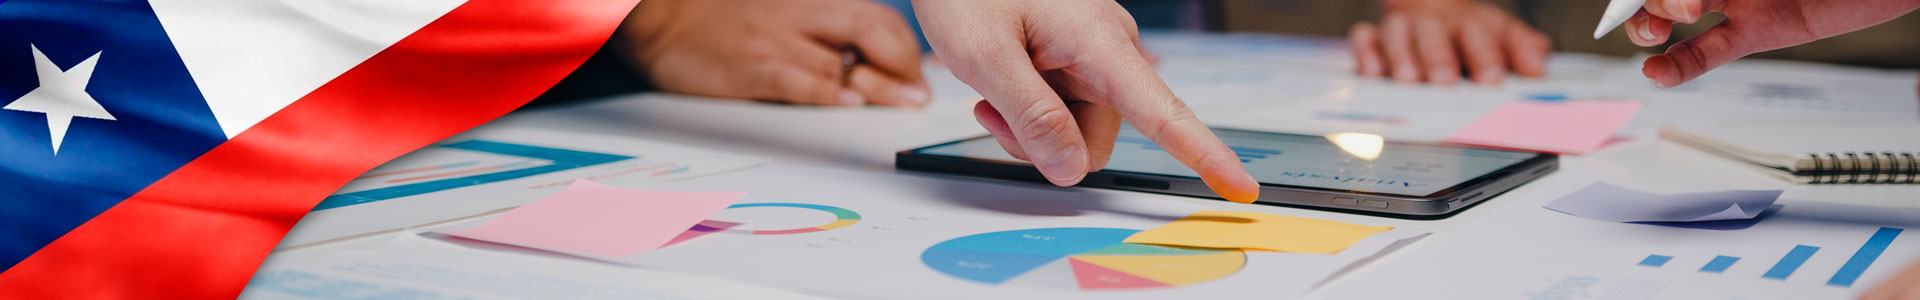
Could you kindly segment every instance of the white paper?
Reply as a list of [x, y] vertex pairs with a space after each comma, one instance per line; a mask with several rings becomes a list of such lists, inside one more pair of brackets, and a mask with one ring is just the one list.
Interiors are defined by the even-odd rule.
[[[1074, 299], [1153, 299], [1262, 296], [1280, 298], [1300, 297], [1334, 274], [1426, 234], [1422, 231], [1402, 227], [1372, 237], [1336, 255], [1246, 252], [1244, 266], [1236, 273], [1209, 281], [1168, 288], [1095, 291], [1081, 292], [1074, 283], [1077, 277], [1033, 270], [999, 286], [950, 276], [924, 262], [922, 255], [933, 245], [962, 236], [1011, 230], [1081, 227], [1147, 230], [1202, 209], [1250, 210], [1284, 214], [1284, 210], [1254, 205], [1145, 198], [1125, 198], [1110, 194], [1065, 189], [1029, 188], [1027, 184], [994, 184], [973, 179], [939, 180], [916, 174], [890, 174], [775, 165], [750, 171], [652, 187], [663, 190], [742, 190], [750, 193], [738, 203], [800, 203], [826, 205], [859, 213], [860, 220], [848, 227], [796, 234], [767, 234], [713, 233], [640, 255], [591, 258], [651, 269], [708, 275], [830, 296], [895, 299], [1000, 299], [1023, 298]], [[775, 230], [806, 227], [835, 221], [833, 214], [794, 208], [758, 208], [726, 210], [710, 219], [744, 224], [738, 230]], [[535, 253], [523, 250], [467, 244], [506, 252]]]
[[[1781, 209], [1751, 227], [1728, 231], [1594, 221], [1534, 207], [1510, 207], [1448, 234], [1435, 237], [1339, 285], [1330, 286], [1320, 294], [1327, 299], [1851, 299], [1915, 263], [1920, 250], [1920, 210], [1868, 207], [1813, 201], [1784, 201]], [[1851, 284], [1833, 284], [1847, 266], [1886, 227], [1901, 231]], [[1767, 278], [1793, 250], [1803, 245], [1820, 248], [1780, 279]], [[1715, 273], [1711, 262], [1721, 256], [1739, 258]], [[1652, 266], [1641, 263], [1656, 255], [1671, 257]]]
[[1754, 218], [1773, 205], [1783, 192], [1782, 190], [1743, 190], [1677, 194], [1653, 194], [1625, 188], [1603, 182], [1597, 182], [1547, 204], [1544, 208], [1585, 218], [1613, 222], [1691, 222], [1748, 219]]
[[429, 246], [433, 243], [407, 234], [391, 245], [339, 253], [261, 270], [242, 293], [240, 299], [785, 299], [817, 299], [806, 295], [713, 278], [523, 255], [482, 251], [445, 246]]
[[[765, 163], [764, 159], [678, 145], [626, 138], [526, 129], [482, 129], [459, 135], [395, 160], [348, 184], [301, 220], [282, 241], [279, 249], [361, 234], [391, 230], [474, 215], [531, 202], [563, 189], [576, 179], [587, 179], [620, 187], [635, 188], [655, 183], [741, 170]], [[478, 140], [539, 151], [543, 148], [577, 152], [529, 154], [512, 151], [478, 151], [447, 146]], [[339, 206], [346, 195], [372, 195], [361, 203]], [[385, 192], [407, 193], [422, 192], [428, 193], [388, 199]], [[526, 176], [508, 176], [513, 172], [527, 172]], [[616, 160], [599, 155], [631, 157]]]

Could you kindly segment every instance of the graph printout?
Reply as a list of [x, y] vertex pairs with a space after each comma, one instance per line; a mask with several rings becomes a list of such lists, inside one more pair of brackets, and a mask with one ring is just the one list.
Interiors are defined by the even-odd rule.
[[764, 159], [683, 146], [628, 138], [536, 130], [488, 130], [483, 128], [428, 146], [369, 171], [323, 200], [283, 240], [280, 247], [288, 247], [361, 234], [390, 230], [474, 215], [525, 204], [562, 190], [578, 178], [624, 187], [682, 179], [749, 168], [764, 163]]
[[1456, 229], [1448, 239], [1433, 240], [1418, 251], [1403, 252], [1402, 263], [1386, 265], [1355, 278], [1355, 282], [1398, 282], [1408, 285], [1390, 289], [1373, 289], [1357, 286], [1331, 286], [1324, 292], [1332, 299], [1456, 298], [1463, 299], [1585, 299], [1583, 295], [1607, 295], [1624, 299], [1851, 299], [1920, 260], [1920, 238], [1906, 231], [1920, 227], [1920, 209], [1857, 206], [1827, 202], [1786, 201], [1779, 211], [1744, 229], [1722, 230], [1589, 220], [1532, 206], [1501, 210], [1473, 224]]
[[[710, 233], [636, 256], [590, 258], [647, 269], [706, 275], [848, 298], [911, 299], [1204, 299], [1258, 294], [1284, 299], [1301, 297], [1337, 272], [1425, 234], [1414, 229], [1396, 229], [1374, 235], [1334, 255], [1166, 247], [1123, 242], [1131, 234], [1166, 224], [1170, 220], [1144, 216], [1181, 216], [1204, 210], [1236, 209], [1285, 214], [1288, 210], [1223, 202], [1171, 201], [1159, 198], [1118, 196], [968, 180], [945, 180], [911, 174], [866, 172], [772, 164], [755, 170], [649, 186], [662, 191], [704, 191], [735, 190], [748, 192], [737, 204], [707, 219], [730, 226], [696, 226], [693, 231]], [[1355, 223], [1365, 220], [1357, 217], [1343, 220]]]

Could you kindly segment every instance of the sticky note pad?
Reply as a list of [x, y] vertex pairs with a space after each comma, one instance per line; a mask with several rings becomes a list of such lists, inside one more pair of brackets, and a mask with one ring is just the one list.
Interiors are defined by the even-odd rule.
[[1512, 148], [1570, 154], [1582, 154], [1594, 151], [1604, 145], [1620, 130], [1628, 124], [1642, 104], [1637, 101], [1518, 101], [1506, 103], [1445, 139], [1446, 142], [1505, 148]]
[[1126, 239], [1126, 243], [1151, 244], [1205, 248], [1230, 248], [1298, 253], [1335, 254], [1375, 234], [1391, 230], [1389, 226], [1365, 226], [1329, 220], [1240, 211], [1208, 211], [1197, 212], [1158, 228], [1137, 233]]
[[1784, 190], [1739, 190], [1681, 194], [1653, 194], [1625, 188], [1602, 182], [1597, 182], [1547, 204], [1545, 208], [1579, 217], [1610, 222], [1694, 222], [1751, 219], [1757, 217], [1774, 203], [1783, 194]]
[[659, 248], [681, 235], [696, 224], [722, 210], [744, 196], [745, 192], [670, 192], [629, 190], [585, 180], [577, 180], [567, 189], [490, 219], [472, 228], [445, 233], [461, 237], [558, 252], [611, 256], [628, 256]]

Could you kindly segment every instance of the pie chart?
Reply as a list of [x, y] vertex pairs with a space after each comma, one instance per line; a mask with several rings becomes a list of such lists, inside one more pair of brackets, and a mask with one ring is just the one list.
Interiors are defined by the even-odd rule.
[[711, 233], [715, 232], [758, 235], [777, 235], [807, 233], [837, 229], [849, 226], [859, 222], [862, 218], [860, 214], [854, 211], [837, 207], [823, 205], [799, 203], [742, 203], [729, 206], [727, 209], [766, 207], [791, 208], [804, 211], [809, 210], [831, 214], [835, 220], [816, 226], [785, 229], [757, 230], [728, 229], [724, 226], [708, 225], [706, 220], [688, 230]]
[[1179, 248], [1121, 242], [1139, 230], [1111, 228], [1042, 228], [985, 233], [951, 239], [929, 247], [921, 256], [923, 263], [934, 270], [963, 280], [998, 286], [1043, 288], [1048, 289], [1076, 289], [1088, 291], [1170, 288], [1216, 280], [1237, 273], [1245, 264], [1246, 256], [1240, 250]]

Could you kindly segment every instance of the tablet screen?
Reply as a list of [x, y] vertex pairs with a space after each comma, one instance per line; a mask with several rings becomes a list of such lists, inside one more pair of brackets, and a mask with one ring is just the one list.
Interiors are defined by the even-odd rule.
[[[1214, 130], [1232, 148], [1248, 171], [1261, 183], [1417, 196], [1429, 195], [1535, 157], [1538, 153], [1450, 146], [1381, 142], [1378, 136], [1359, 134], [1314, 136], [1232, 130]], [[1106, 166], [1107, 170], [1193, 177], [1198, 175], [1169, 155], [1161, 148], [1130, 127], [1124, 127], [1117, 139], [1112, 158]], [[989, 136], [919, 150], [924, 154], [1017, 162]]]

